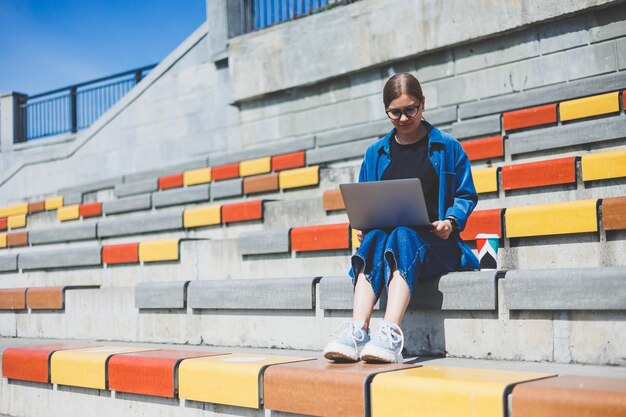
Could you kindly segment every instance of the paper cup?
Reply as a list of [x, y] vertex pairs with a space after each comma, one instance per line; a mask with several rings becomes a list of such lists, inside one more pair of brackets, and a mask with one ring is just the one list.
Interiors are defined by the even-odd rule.
[[481, 234], [476, 235], [476, 242], [480, 264], [480, 270], [493, 270], [497, 269], [498, 250], [500, 237], [496, 234]]

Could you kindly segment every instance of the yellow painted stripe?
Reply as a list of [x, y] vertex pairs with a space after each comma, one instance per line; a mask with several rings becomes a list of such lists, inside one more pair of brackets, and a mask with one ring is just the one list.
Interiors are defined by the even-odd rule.
[[50, 210], [58, 209], [58, 208], [63, 206], [63, 198], [64, 197], [60, 196], [58, 197], [54, 197], [46, 199], [44, 203], [45, 205], [45, 210], [49, 211]]
[[358, 239], [356, 234], [357, 230], [351, 228], [351, 234], [352, 246], [353, 250], [355, 250], [359, 248], [361, 244], [361, 243]]
[[0, 217], [8, 217], [14, 215], [27, 214], [28, 212], [28, 203], [23, 203], [25, 204], [21, 204], [0, 208]]
[[183, 172], [183, 184], [188, 186], [206, 183], [211, 182], [212, 178], [211, 174], [212, 172], [210, 167], [206, 168], [199, 169]]
[[256, 159], [244, 161], [241, 162], [239, 168], [241, 178], [242, 177], [260, 174], [267, 173], [271, 171], [271, 157], [264, 157]]
[[490, 167], [492, 168], [476, 169], [472, 169], [472, 175], [474, 183], [477, 193], [498, 192], [497, 167]]
[[7, 237], [6, 233], [0, 233], [0, 248], [6, 248], [7, 246]]
[[538, 236], [590, 232], [598, 231], [597, 220], [597, 199], [531, 206], [507, 208], [505, 213], [506, 233], [507, 237], [511, 238], [515, 237]]
[[140, 242], [139, 247], [139, 260], [145, 262], [169, 261], [178, 260], [179, 258], [179, 243], [180, 239], [169, 239], [171, 240], [166, 240], [146, 242]]
[[74, 220], [80, 218], [79, 209], [79, 205], [71, 205], [69, 206], [59, 207], [57, 211], [57, 216], [58, 220], [63, 221]]
[[372, 415], [378, 417], [403, 417], [426, 416], [449, 417], [502, 417], [504, 406], [504, 391], [511, 384], [553, 376], [546, 373], [523, 372], [468, 368], [427, 366], [377, 374], [374, 378], [371, 387]]
[[26, 227], [27, 219], [26, 221], [26, 216], [27, 215], [24, 214], [20, 215], [15, 215], [8, 217], [7, 223], [9, 228], [12, 229], [21, 228]]
[[605, 114], [619, 112], [619, 92], [614, 92], [562, 102], [559, 104], [560, 116], [561, 121], [571, 120]]
[[314, 166], [310, 167], [282, 171], [279, 174], [279, 186], [281, 189], [285, 189], [301, 187], [319, 184], [319, 166]]
[[586, 181], [624, 177], [626, 177], [626, 150], [621, 150], [619, 151], [615, 151], [598, 153], [586, 155], [582, 157], [582, 172], [583, 180]]
[[90, 388], [97, 389], [106, 389], [105, 370], [105, 364], [108, 357], [113, 354], [128, 353], [151, 350], [155, 349], [137, 348], [131, 348], [116, 346], [101, 346], [82, 349], [64, 350], [53, 353], [51, 360], [51, 381], [56, 384]]
[[184, 210], [184, 227], [189, 228], [221, 224], [221, 205], [205, 207]]
[[286, 363], [311, 359], [309, 358], [280, 356], [241, 354], [228, 355], [189, 359], [184, 360], [179, 367], [179, 397], [191, 400], [251, 408], [259, 408], [259, 380], [263, 368], [271, 364]]

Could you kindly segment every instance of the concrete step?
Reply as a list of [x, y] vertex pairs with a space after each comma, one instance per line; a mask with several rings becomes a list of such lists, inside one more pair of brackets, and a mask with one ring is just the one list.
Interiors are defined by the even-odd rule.
[[[246, 408], [193, 401], [175, 398], [170, 399], [144, 395], [130, 394], [102, 389], [83, 388], [7, 379], [3, 378], [0, 384], [0, 413], [10, 416], [38, 416], [45, 415], [51, 417], [72, 415], [109, 416], [113, 415], [136, 416], [202, 416], [209, 415], [218, 417], [237, 416], [273, 417], [298, 415], [260, 409]], [[621, 382], [626, 376], [624, 368], [597, 366], [567, 365], [537, 362], [468, 360], [468, 359], [423, 357], [408, 357], [405, 362], [412, 365], [442, 369], [456, 368], [471, 373], [484, 371], [539, 372], [550, 375], [604, 378], [611, 378]], [[316, 358], [320, 356], [319, 351], [296, 351], [281, 349], [253, 349], [227, 348], [212, 346], [184, 346], [167, 344], [124, 344], [107, 342], [106, 344], [122, 348], [128, 347], [148, 349], [167, 349], [251, 355], [257, 357], [264, 355], [280, 355], [287, 358], [292, 356], [299, 357]], [[0, 339], [0, 350], [3, 351], [10, 347], [28, 346], [64, 342], [69, 341], [60, 339]], [[85, 339], [80, 341], [95, 345], [101, 345], [100, 341]], [[504, 400], [505, 408], [511, 413], [511, 403]]]
[[[65, 311], [7, 311], [0, 315], [0, 336], [82, 339], [87, 338], [112, 341], [180, 343], [226, 346], [321, 350], [343, 319], [351, 317], [351, 288], [349, 278], [341, 279], [345, 302], [330, 305], [326, 294], [334, 294], [338, 289], [324, 288], [330, 278], [323, 277], [314, 287], [315, 304], [313, 309], [259, 308], [196, 308], [188, 303], [186, 308], [164, 309], [139, 309], [135, 307], [135, 286], [131, 284], [133, 275], [123, 280], [119, 275], [101, 287], [65, 292]], [[600, 302], [592, 305], [583, 293], [591, 278], [599, 279], [593, 271], [578, 273], [578, 292], [567, 286], [554, 301], [561, 307], [548, 308], [523, 291], [529, 284], [519, 290], [506, 288], [508, 280], [516, 279], [513, 271], [497, 281], [496, 292], [492, 294], [491, 304], [450, 306], [448, 298], [454, 295], [439, 284], [439, 292], [446, 292], [441, 306], [415, 306], [408, 310], [403, 323], [406, 351], [410, 354], [431, 354], [473, 358], [597, 364], [626, 365], [626, 348], [621, 340], [626, 331], [626, 310], [610, 308]], [[137, 282], [173, 281], [195, 281], [192, 276], [149, 274], [149, 268]], [[605, 299], [620, 295], [607, 284], [598, 281], [595, 292], [608, 291]], [[201, 275], [205, 280], [228, 279], [214, 272]], [[382, 317], [382, 311], [374, 310], [373, 325]], [[471, 295], [471, 285], [464, 293], [466, 297], [478, 297], [486, 294]], [[255, 291], [252, 284], [241, 291]], [[297, 277], [308, 276], [305, 268]], [[525, 304], [520, 297], [533, 298]], [[560, 275], [561, 279], [568, 280], [569, 274]], [[533, 272], [543, 274], [549, 279], [547, 272]], [[574, 300], [566, 299], [570, 293]]]

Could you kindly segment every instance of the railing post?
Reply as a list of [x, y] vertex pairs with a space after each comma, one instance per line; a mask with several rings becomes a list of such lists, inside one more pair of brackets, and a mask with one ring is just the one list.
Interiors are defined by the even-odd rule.
[[142, 77], [142, 70], [136, 70], [134, 74], [135, 76], [135, 85], [136, 85], [141, 81]]
[[27, 95], [15, 92], [0, 94], [0, 152], [4, 152], [11, 151], [15, 143], [25, 142], [26, 138], [23, 113], [26, 110], [22, 108], [28, 97]]
[[77, 133], [78, 129], [77, 116], [78, 111], [77, 110], [77, 88], [73, 86], [70, 90], [71, 104], [71, 132], [73, 133]]

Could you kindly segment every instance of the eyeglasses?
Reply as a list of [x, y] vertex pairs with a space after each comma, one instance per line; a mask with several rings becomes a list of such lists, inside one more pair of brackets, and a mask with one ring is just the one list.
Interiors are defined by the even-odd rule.
[[412, 105], [408, 106], [403, 109], [390, 109], [386, 110], [386, 113], [389, 118], [393, 120], [400, 120], [403, 114], [409, 119], [414, 118], [418, 114], [421, 103], [417, 105]]

